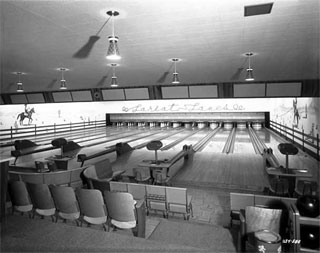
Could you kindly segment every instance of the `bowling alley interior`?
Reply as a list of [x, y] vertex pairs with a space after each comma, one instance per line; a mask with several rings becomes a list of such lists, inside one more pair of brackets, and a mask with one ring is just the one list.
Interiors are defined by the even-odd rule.
[[234, 0], [230, 1], [208, 0], [120, 0], [43, 0], [17, 1], [1, 0], [0, 5], [1, 35], [0, 124], [0, 190], [1, 252], [284, 252], [320, 252], [319, 154], [320, 112], [319, 64], [320, 26], [319, 0]]

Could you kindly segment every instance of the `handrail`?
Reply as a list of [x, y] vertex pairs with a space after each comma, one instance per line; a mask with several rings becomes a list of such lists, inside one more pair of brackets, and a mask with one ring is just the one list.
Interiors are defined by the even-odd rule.
[[84, 129], [92, 129], [106, 126], [106, 120], [94, 120], [96, 121], [84, 122], [74, 122], [60, 124], [46, 125], [39, 125], [29, 126], [21, 128], [17, 127], [16, 128], [12, 127], [8, 129], [0, 129], [0, 136], [1, 142], [0, 147], [9, 146], [13, 145], [14, 140], [21, 139], [31, 138], [37, 136], [41, 136], [49, 134], [59, 134], [65, 132], [73, 132], [80, 131]]
[[295, 129], [293, 125], [292, 128], [273, 121], [270, 121], [270, 128], [281, 136], [282, 136], [286, 139], [288, 139], [302, 148], [303, 151], [308, 152], [308, 153], [319, 161], [320, 160], [319, 151], [320, 147], [319, 149], [320, 142], [318, 133], [314, 136], [310, 134], [305, 134], [304, 130], [300, 131]]

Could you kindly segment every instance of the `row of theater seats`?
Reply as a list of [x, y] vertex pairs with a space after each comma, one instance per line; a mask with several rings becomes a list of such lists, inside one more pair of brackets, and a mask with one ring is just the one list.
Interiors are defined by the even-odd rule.
[[42, 217], [49, 216], [52, 220], [57, 222], [59, 218], [65, 221], [70, 220], [75, 221], [78, 226], [82, 226], [82, 222], [88, 225], [102, 225], [105, 231], [111, 227], [125, 229], [131, 229], [134, 235], [143, 238], [145, 237], [145, 205], [144, 200], [135, 201], [130, 193], [105, 191], [104, 193], [95, 189], [79, 189], [75, 190], [71, 187], [42, 184], [26, 183], [22, 181], [8, 181], [8, 190], [12, 206], [12, 212], [17, 211], [21, 213], [29, 213], [29, 217], [34, 218], [36, 214]]

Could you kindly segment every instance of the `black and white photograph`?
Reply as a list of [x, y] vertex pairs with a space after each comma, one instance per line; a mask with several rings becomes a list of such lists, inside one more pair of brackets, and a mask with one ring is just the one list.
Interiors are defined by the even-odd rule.
[[0, 252], [44, 252], [67, 253], [71, 252], [202, 253], [235, 253], [246, 252], [269, 253], [320, 252], [320, 0], [0, 0]]

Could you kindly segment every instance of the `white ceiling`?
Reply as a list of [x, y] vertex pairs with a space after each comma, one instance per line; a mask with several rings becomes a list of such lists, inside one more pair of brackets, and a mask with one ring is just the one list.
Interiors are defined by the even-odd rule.
[[[251, 61], [256, 81], [319, 79], [319, 0], [161, 0], [113, 0], [89, 1], [75, 0], [27, 1], [10, 0], [1, 2], [1, 92], [15, 92], [17, 79], [15, 72], [23, 72], [22, 81], [26, 92], [33, 91], [58, 90], [61, 73], [56, 69], [62, 67], [71, 69], [65, 73], [68, 89], [102, 88], [110, 86], [112, 71], [108, 64], [113, 63], [105, 58], [108, 45], [108, 37], [111, 33], [111, 21], [99, 31], [108, 18], [105, 12], [109, 10], [116, 10], [121, 13], [115, 20], [115, 33], [119, 38], [119, 47], [122, 57], [116, 70], [120, 87], [171, 84], [173, 68], [170, 58], [180, 58], [181, 62], [176, 63], [182, 84], [233, 82], [243, 82], [248, 61], [244, 54], [249, 51], [254, 53]], [[244, 17], [244, 6], [274, 2], [271, 14]], [[90, 36], [99, 36], [87, 58], [77, 58], [73, 56], [88, 42]]]

